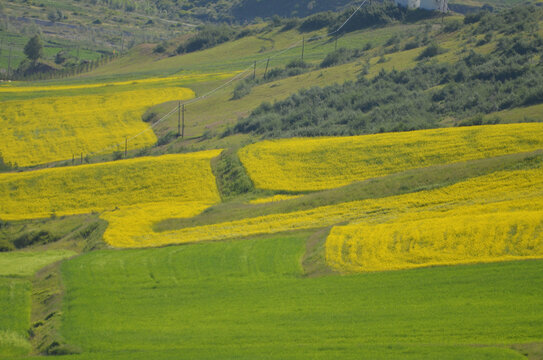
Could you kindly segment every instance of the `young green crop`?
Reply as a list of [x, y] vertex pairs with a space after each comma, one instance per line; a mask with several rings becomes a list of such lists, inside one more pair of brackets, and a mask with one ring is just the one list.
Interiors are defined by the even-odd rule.
[[543, 318], [543, 275], [540, 261], [535, 261], [420, 269], [406, 271], [314, 278], [304, 277], [299, 261], [306, 248], [307, 233], [247, 240], [197, 244], [151, 249], [93, 252], [64, 263], [62, 269], [66, 290], [62, 332], [67, 342], [83, 349], [83, 354], [64, 357], [69, 360], [98, 359], [308, 359], [521, 359], [520, 354], [506, 348], [510, 344], [541, 341]]

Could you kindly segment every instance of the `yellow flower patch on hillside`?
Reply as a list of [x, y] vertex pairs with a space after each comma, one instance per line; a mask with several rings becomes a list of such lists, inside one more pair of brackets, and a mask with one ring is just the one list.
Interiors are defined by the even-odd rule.
[[0, 174], [0, 191], [2, 198], [0, 205], [0, 219], [24, 219], [48, 217], [53, 213], [57, 215], [68, 215], [95, 212], [109, 211], [142, 204], [167, 203], [202, 203], [209, 204], [219, 202], [220, 198], [209, 161], [220, 154], [220, 149], [196, 153], [139, 158], [108, 163], [49, 169], [29, 172]]
[[[468, 209], [475, 215], [483, 215], [490, 203], [494, 210], [502, 212], [515, 211], [536, 211], [543, 208], [543, 168], [538, 169], [500, 172], [472, 179], [444, 188], [384, 198], [349, 202], [340, 204], [320, 207], [308, 210], [262, 216], [234, 221], [156, 233], [154, 239], [155, 244], [183, 243], [245, 237], [263, 234], [269, 234], [295, 230], [324, 227], [345, 222], [356, 222], [374, 224], [387, 223], [401, 217], [406, 220], [414, 220], [430, 212], [434, 213], [436, 218], [448, 211], [462, 207], [464, 213]], [[331, 259], [338, 256], [332, 245], [333, 241], [327, 242], [327, 258]]]
[[[109, 94], [67, 95], [36, 98], [26, 100], [15, 100], [0, 102], [0, 150], [5, 162], [14, 163], [20, 166], [29, 166], [44, 163], [69, 159], [96, 152], [112, 153], [116, 150], [118, 144], [124, 147], [124, 141], [149, 129], [149, 124], [142, 122], [142, 114], [151, 106], [174, 100], [183, 100], [193, 98], [195, 93], [189, 89], [177, 87], [168, 87], [153, 89], [114, 92]], [[130, 149], [141, 148], [155, 143], [157, 139], [153, 131], [147, 131], [129, 142]]]
[[290, 191], [309, 191], [336, 188], [353, 182], [381, 176], [410, 169], [530, 151], [543, 148], [543, 123], [530, 123], [441, 129], [335, 138], [293, 139], [266, 141], [247, 146], [239, 151], [239, 156], [257, 188]]

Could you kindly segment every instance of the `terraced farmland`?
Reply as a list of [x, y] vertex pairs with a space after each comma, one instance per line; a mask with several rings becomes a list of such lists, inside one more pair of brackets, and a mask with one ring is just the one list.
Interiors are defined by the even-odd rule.
[[[535, 6], [504, 14], [489, 12], [462, 17], [413, 19], [346, 34], [338, 38], [308, 39], [329, 29], [301, 32], [281, 20], [248, 26], [238, 38], [201, 51], [177, 55], [178, 38], [160, 44], [165, 52], [153, 52], [154, 45], [144, 45], [80, 77], [48, 82], [0, 84], [0, 151], [4, 161], [48, 169], [11, 169], [0, 162], [0, 175], [0, 249], [9, 253], [0, 253], [0, 360], [30, 360], [40, 356], [62, 355], [62, 360], [215, 359], [537, 359], [543, 348], [543, 123], [533, 123], [541, 118], [542, 41], [534, 34], [543, 12]], [[202, 100], [187, 104], [185, 137], [174, 137], [178, 116], [171, 116], [151, 129], [151, 124], [174, 107], [170, 101], [197, 97]], [[105, 156], [91, 157], [93, 164], [68, 166], [73, 155], [118, 152], [117, 144], [140, 133], [129, 144], [131, 159], [111, 161]], [[255, 118], [255, 131], [241, 132], [238, 126], [248, 114], [287, 107], [296, 111]], [[369, 125], [367, 133], [396, 131], [362, 136], [269, 140], [278, 137], [359, 134], [362, 123]], [[323, 129], [310, 126], [335, 119], [342, 127]], [[330, 84], [347, 81], [354, 86], [348, 90]], [[421, 122], [421, 104], [431, 104]], [[236, 73], [242, 81], [225, 86]], [[318, 107], [348, 111], [344, 115]], [[367, 4], [379, 15], [379, 4]], [[307, 125], [311, 131], [291, 132]], [[232, 90], [247, 93], [236, 99]], [[267, 133], [277, 123], [286, 125]]]
[[204, 152], [182, 155], [169, 155], [158, 157], [147, 157], [108, 163], [61, 168], [54, 168], [30, 172], [7, 174], [0, 174], [0, 188], [5, 197], [0, 206], [0, 217], [4, 219], [23, 219], [48, 217], [53, 213], [57, 215], [68, 215], [107, 211], [113, 211], [117, 207], [172, 201], [199, 201], [211, 203], [218, 201], [219, 197], [209, 163], [210, 159], [218, 155], [220, 151], [212, 150]]
[[245, 147], [239, 151], [240, 158], [257, 188], [290, 191], [311, 191], [329, 189], [346, 185], [350, 183], [409, 169], [529, 151], [540, 149], [543, 145], [543, 125], [539, 123], [533, 124], [517, 124], [461, 128], [454, 128], [336, 138], [296, 139], [265, 141]]
[[[97, 152], [111, 153], [119, 149], [126, 139], [141, 134], [130, 141], [130, 149], [140, 148], [154, 144], [157, 139], [154, 133], [149, 131], [149, 124], [142, 122], [142, 116], [146, 109], [154, 105], [174, 100], [184, 100], [192, 98], [195, 94], [188, 88], [170, 87], [159, 89], [129, 90], [107, 93], [108, 88], [103, 86], [74, 87], [61, 87], [19, 88], [15, 87], [1, 88], [0, 94], [9, 96], [12, 91], [16, 96], [23, 92], [26, 100], [11, 100], [1, 102], [0, 119], [0, 136], [3, 140], [0, 149], [5, 162], [14, 163], [20, 166], [28, 166], [62, 160], [66, 160]], [[94, 95], [71, 95], [72, 91], [80, 92], [86, 89], [99, 93]], [[38, 93], [34, 97], [28, 91]], [[51, 96], [47, 96], [47, 92], [51, 92]], [[104, 89], [106, 93], [99, 94]], [[61, 94], [54, 94], [60, 90]]]
[[[308, 210], [274, 214], [226, 222], [157, 233], [154, 240], [156, 244], [181, 243], [198, 241], [217, 240], [324, 227], [348, 221], [367, 222], [375, 224], [383, 223], [402, 216], [410, 216], [415, 219], [429, 211], [435, 211], [434, 217], [447, 216], [446, 211], [462, 211], [467, 207], [478, 216], [489, 209], [511, 211], [536, 211], [543, 207], [543, 167], [529, 170], [507, 171], [479, 177], [440, 189], [411, 193], [404, 195], [367, 200], [348, 202], [315, 208]], [[330, 259], [341, 255], [343, 247], [331, 245], [327, 243], [328, 255]], [[543, 256], [541, 246], [532, 247], [530, 254], [534, 256]]]
[[[152, 246], [156, 244], [148, 237], [152, 232], [151, 226], [154, 222], [172, 217], [188, 217], [196, 215], [208, 207], [220, 201], [214, 177], [211, 171], [210, 160], [219, 155], [220, 150], [216, 150], [190, 154], [141, 158], [116, 162], [65, 168], [56, 168], [17, 174], [0, 174], [0, 188], [2, 193], [6, 195], [0, 207], [0, 218], [5, 219], [18, 219], [41, 218], [57, 215], [69, 215], [99, 212], [109, 223], [104, 239], [109, 243], [116, 246]], [[135, 242], [136, 235], [140, 240]]]

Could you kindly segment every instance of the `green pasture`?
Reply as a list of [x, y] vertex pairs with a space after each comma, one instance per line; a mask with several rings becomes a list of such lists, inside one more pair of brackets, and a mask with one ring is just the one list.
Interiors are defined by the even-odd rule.
[[63, 263], [62, 270], [66, 288], [61, 332], [69, 344], [83, 349], [81, 354], [62, 357], [66, 359], [255, 359], [328, 359], [332, 358], [353, 359], [367, 358], [382, 359], [521, 359], [522, 355], [510, 349], [509, 345], [541, 341], [543, 332], [543, 274], [540, 261], [532, 261], [466, 266], [429, 268], [419, 270], [344, 276], [306, 277], [301, 262], [309, 232], [265, 238], [143, 250], [93, 252]]
[[37, 252], [9, 252], [0, 254], [0, 276], [17, 276], [22, 277], [27, 276], [31, 276], [39, 269], [49, 264], [76, 255], [74, 251], [61, 249], [57, 250], [52, 250]]
[[74, 251], [64, 250], [48, 250], [50, 251], [18, 252], [0, 253], [0, 359], [11, 359], [28, 354], [31, 350], [28, 331], [30, 327], [32, 275], [39, 269], [50, 264], [75, 255]]
[[[31, 348], [27, 333], [30, 323], [30, 281], [19, 278], [11, 278], [0, 275], [0, 359], [8, 359], [14, 356], [27, 354]], [[0, 257], [0, 264], [2, 260]]]
[[[303, 38], [305, 37], [304, 61], [316, 64], [320, 63], [329, 52], [333, 51], [336, 45], [334, 38], [327, 37], [317, 40], [311, 39], [325, 35], [323, 31], [302, 34], [295, 30], [283, 31], [278, 27], [268, 32], [246, 37], [241, 39], [221, 44], [212, 48], [197, 52], [169, 57], [158, 58], [151, 54], [152, 50], [148, 47], [138, 47], [125, 56], [81, 77], [86, 78], [107, 78], [113, 75], [117, 78], [131, 78], [160, 76], [177, 74], [183, 71], [202, 73], [210, 73], [227, 71], [244, 70], [253, 66], [256, 60], [259, 71], [263, 73], [266, 66], [267, 59], [271, 58], [269, 68], [285, 65], [292, 60], [301, 58]], [[389, 38], [395, 35], [417, 33], [423, 30], [424, 26], [420, 24], [413, 25], [397, 25], [389, 27], [372, 29], [350, 33], [339, 38], [337, 46], [354, 49], [363, 48], [370, 42], [373, 48], [384, 45]]]
[[[25, 59], [24, 48], [31, 36], [27, 36], [3, 31], [0, 31], [0, 69], [4, 69], [7, 71], [9, 60], [10, 47], [11, 49], [11, 70], [13, 71], [18, 67], [19, 63]], [[78, 53], [77, 44], [63, 40], [42, 39], [43, 45], [43, 52], [44, 58], [50, 61], [53, 61], [57, 53], [64, 50], [69, 55], [75, 57], [78, 55], [80, 60], [96, 60], [102, 55], [97, 51], [92, 49], [80, 48]]]

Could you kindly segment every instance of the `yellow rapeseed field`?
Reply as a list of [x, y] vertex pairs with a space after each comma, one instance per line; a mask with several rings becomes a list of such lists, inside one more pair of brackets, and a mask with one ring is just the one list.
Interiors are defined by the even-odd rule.
[[263, 189], [291, 191], [309, 191], [335, 188], [357, 181], [415, 168], [530, 151], [543, 148], [543, 123], [530, 123], [441, 129], [337, 138], [293, 139], [266, 141], [247, 146], [239, 151], [239, 156], [256, 186]]
[[[219, 197], [211, 196], [207, 198], [205, 197], [198, 201], [175, 201], [175, 200], [152, 203], [139, 204], [103, 212], [101, 217], [109, 223], [104, 235], [104, 241], [115, 247], [150, 247], [162, 244], [156, 241], [157, 235], [153, 229], [153, 224], [166, 219], [177, 218], [186, 218], [196, 216], [207, 208], [219, 201]], [[208, 195], [212, 195], [211, 191]]]
[[457, 184], [440, 190], [428, 191], [380, 200], [382, 215], [376, 218], [362, 216], [349, 225], [334, 227], [326, 241], [326, 262], [337, 270], [351, 272], [377, 271], [414, 268], [428, 266], [487, 262], [536, 258], [543, 258], [543, 170], [532, 170], [498, 173]]
[[[77, 157], [105, 150], [110, 153], [117, 150], [116, 145], [124, 146], [125, 137], [130, 138], [148, 129], [150, 125], [143, 122], [141, 117], [147, 108], [169, 101], [189, 99], [195, 96], [191, 89], [176, 87], [122, 91], [105, 94], [90, 94], [70, 96], [69, 94], [41, 97], [25, 100], [14, 100], [0, 102], [0, 151], [6, 162], [15, 163], [20, 166], [28, 166], [55, 161], [71, 159], [73, 155]], [[145, 147], [154, 143], [158, 140], [152, 131], [148, 131], [129, 142], [130, 149]], [[7, 88], [16, 91], [25, 88]]]
[[[196, 153], [139, 158], [108, 163], [49, 169], [29, 172], [0, 174], [0, 193], [2, 197], [0, 204], [0, 218], [6, 220], [26, 219], [48, 217], [52, 214], [63, 215], [108, 211], [106, 217], [110, 219], [118, 214], [123, 214], [144, 204], [150, 208], [155, 207], [149, 216], [154, 216], [157, 207], [162, 203], [172, 206], [178, 203], [209, 204], [219, 202], [220, 198], [211, 169], [210, 160], [220, 154], [220, 149]], [[169, 215], [175, 215], [175, 210], [165, 210]], [[137, 226], [135, 216], [129, 226]], [[202, 210], [202, 205], [195, 205], [197, 209], [196, 213]]]
[[[518, 211], [533, 212], [543, 208], [543, 168], [529, 170], [505, 171], [472, 179], [444, 188], [378, 199], [363, 200], [315, 208], [310, 210], [262, 216], [229, 222], [156, 233], [152, 240], [155, 245], [235, 238], [328, 226], [345, 222], [356, 222], [375, 225], [390, 222], [400, 218], [406, 221], [427, 217], [430, 212], [437, 218], [449, 211], [462, 208], [465, 214], [482, 215], [489, 211], [491, 205], [493, 211], [499, 213]], [[342, 263], [334, 259], [338, 257], [342, 248], [335, 245], [333, 235], [327, 242], [327, 259], [331, 265], [342, 268]]]
[[426, 214], [430, 217], [409, 221], [394, 221], [377, 225], [358, 224], [336, 227], [332, 229], [326, 244], [327, 263], [340, 271], [359, 272], [404, 269], [438, 265], [448, 265], [539, 258], [543, 258], [543, 211], [498, 211], [491, 205], [477, 208], [480, 212], [465, 216], [463, 207], [454, 211], [443, 213], [437, 212]]
[[223, 79], [231, 77], [238, 72], [234, 72], [232, 73], [220, 73], [198, 74], [188, 74], [165, 77], [160, 77], [123, 81], [109, 82], [105, 83], [85, 84], [50, 85], [42, 86], [27, 86], [22, 82], [15, 82], [8, 84], [3, 84], [0, 88], [0, 94], [12, 93], [16, 93], [61, 91], [67, 90], [86, 89], [100, 88], [101, 87], [121, 86], [130, 85], [128, 86], [141, 85], [158, 84], [161, 86], [189, 82], [197, 82]]

